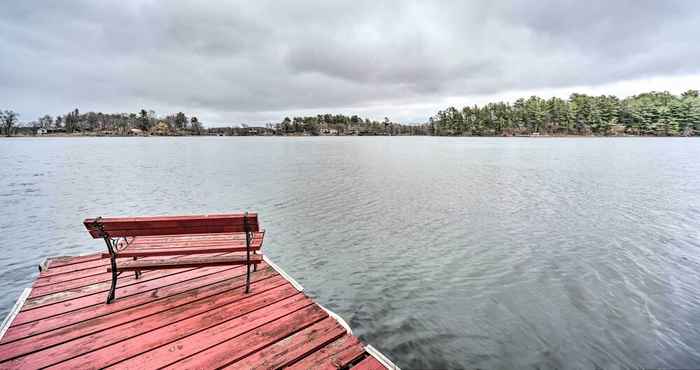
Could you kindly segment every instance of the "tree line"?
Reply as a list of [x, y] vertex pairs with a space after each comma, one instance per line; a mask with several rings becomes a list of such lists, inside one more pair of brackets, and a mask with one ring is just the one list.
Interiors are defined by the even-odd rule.
[[[41, 129], [51, 132], [64, 132], [69, 134], [78, 133], [95, 133], [121, 135], [144, 133], [154, 133], [166, 135], [175, 134], [191, 134], [198, 135], [206, 132], [202, 124], [196, 116], [188, 117], [182, 112], [167, 115], [159, 118], [154, 111], [142, 109], [136, 113], [111, 113], [93, 112], [81, 113], [78, 108], [72, 111], [55, 117], [45, 115], [23, 125], [26, 128], [30, 128], [34, 131]], [[18, 129], [18, 114], [10, 110], [0, 111], [0, 120], [4, 134], [9, 136]]]
[[483, 106], [467, 106], [460, 109], [452, 107], [440, 111], [429, 120], [431, 134], [445, 136], [500, 136], [523, 135], [596, 135], [684, 136], [700, 135], [700, 98], [697, 90], [689, 90], [678, 96], [665, 92], [649, 92], [622, 99], [612, 95], [593, 96], [575, 93], [566, 100], [555, 97], [546, 100], [536, 96], [525, 99], [521, 98], [512, 103], [503, 102], [489, 103]]
[[[419, 135], [454, 136], [570, 135], [590, 135], [687, 136], [700, 135], [700, 98], [698, 90], [689, 90], [678, 96], [667, 92], [649, 92], [622, 99], [612, 95], [594, 96], [574, 93], [566, 100], [555, 97], [544, 99], [537, 96], [519, 99], [512, 103], [500, 102], [469, 106], [459, 109], [452, 107], [440, 111], [425, 124], [402, 124], [393, 122], [386, 117], [381, 121], [372, 120], [355, 115], [331, 114], [321, 114], [313, 116], [285, 117], [280, 123], [270, 123], [262, 127], [250, 127], [246, 125], [205, 129], [196, 116], [188, 117], [182, 112], [159, 117], [151, 110], [142, 109], [136, 113], [112, 113], [92, 112], [82, 113], [77, 109], [65, 114], [54, 117], [46, 115], [24, 125], [35, 130], [42, 129], [51, 132], [80, 133], [95, 133], [109, 135], [147, 134], [166, 135], [199, 135], [206, 134], [229, 135]], [[0, 110], [0, 122], [3, 133], [9, 137], [17, 128], [19, 115], [11, 110]]]
[[320, 114], [315, 116], [293, 117], [294, 118], [285, 117], [281, 122], [271, 126], [278, 135], [296, 135], [300, 134], [319, 135], [390, 135], [394, 136], [399, 135], [428, 135], [430, 132], [428, 125], [411, 125], [401, 124], [393, 122], [386, 116], [383, 121], [371, 120], [367, 118], [362, 118], [356, 115], [347, 116], [340, 114]]

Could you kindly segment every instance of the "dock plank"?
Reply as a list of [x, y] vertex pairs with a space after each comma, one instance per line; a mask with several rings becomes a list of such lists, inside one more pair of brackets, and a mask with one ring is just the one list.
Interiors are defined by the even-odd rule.
[[346, 334], [346, 330], [333, 319], [329, 317], [286, 338], [275, 343], [236, 362], [225, 367], [227, 369], [238, 369], [242, 370], [249, 369], [277, 369], [288, 365], [304, 357]]
[[288, 314], [280, 319], [270, 322], [257, 329], [226, 341], [171, 365], [172, 367], [206, 369], [222, 367], [239, 360], [267, 346], [328, 317], [327, 313], [317, 305], [312, 305]]
[[[138, 318], [144, 318], [196, 301], [205, 297], [209, 297], [243, 287], [245, 283], [245, 276], [239, 276], [228, 281], [207, 287], [197, 291], [189, 291], [181, 294], [127, 309], [105, 316], [93, 318], [30, 337], [26, 337], [9, 344], [0, 344], [0, 361], [6, 359], [3, 354], [10, 352], [15, 356], [26, 354], [63, 343], [83, 336], [110, 329], [134, 320]], [[257, 274], [254, 283], [278, 275], [269, 269]], [[279, 278], [271, 284], [284, 284]], [[255, 289], [264, 289], [266, 286], [254, 285]]]
[[359, 363], [351, 367], [352, 369], [359, 370], [376, 370], [385, 369], [385, 368], [378, 360], [373, 357], [367, 357]]
[[76, 256], [68, 256], [52, 257], [47, 260], [46, 269], [55, 268], [63, 266], [73, 265], [86, 262], [97, 260], [101, 258], [101, 253], [93, 253], [88, 255]]
[[[106, 290], [100, 289], [99, 291], [92, 294], [53, 304], [27, 310], [21, 311], [15, 320], [15, 324], [20, 324], [54, 316], [86, 307], [103, 304], [105, 303], [105, 294]], [[164, 286], [181, 283], [191, 278], [210, 273], [204, 269], [189, 269], [184, 271], [172, 270], [177, 272], [157, 279], [140, 281], [139, 283], [125, 286], [118, 286], [116, 290], [118, 299], [126, 298], [132, 295], [154, 290]]]
[[[50, 294], [70, 291], [74, 291], [79, 295], [79, 288], [84, 287], [88, 287], [96, 283], [107, 282], [107, 287], [111, 281], [111, 272], [108, 272], [110, 265], [108, 260], [105, 260], [102, 269], [98, 272], [90, 270], [90, 274], [76, 278], [54, 280], [51, 284], [34, 285], [30, 297], [33, 301], [40, 301], [51, 298], [39, 298]], [[181, 258], [190, 257], [201, 257], [224, 256], [228, 253], [218, 253], [216, 254], [200, 254], [185, 256], [181, 255], [162, 257], [143, 257], [141, 261], [147, 260], [166, 259], [174, 261]], [[134, 274], [124, 274], [118, 278], [121, 287], [136, 279]], [[192, 267], [183, 267], [183, 271], [186, 269]], [[165, 272], [166, 275], [172, 273], [172, 272]], [[57, 275], [60, 277], [64, 275]]]
[[[116, 343], [131, 348], [142, 348], [142, 339], [125, 341], [154, 330], [165, 327], [181, 328], [181, 321], [188, 319], [188, 323], [193, 320], [203, 325], [217, 314], [220, 318], [235, 317], [241, 313], [246, 313], [250, 310], [263, 307], [276, 299], [278, 300], [297, 292], [283, 285], [271, 290], [258, 293], [254, 291], [245, 295], [242, 288], [238, 288], [238, 292], [230, 295], [219, 295], [200, 300], [163, 312], [144, 318], [140, 318], [122, 325], [86, 336], [32, 353], [12, 359], [2, 364], [10, 367], [29, 368], [38, 368], [54, 365], [61, 365], [66, 364], [70, 368], [92, 368], [94, 363], [100, 363], [108, 358], [114, 359], [125, 358], [125, 353], [119, 352], [98, 350]], [[282, 278], [275, 282], [268, 279], [260, 283], [268, 288], [275, 283], [285, 284]], [[231, 304], [239, 301], [246, 301], [236, 305]], [[77, 362], [85, 366], [76, 366]]]
[[320, 349], [312, 354], [295, 363], [288, 367], [289, 369], [300, 370], [332, 370], [345, 367], [356, 359], [365, 354], [365, 349], [356, 337], [350, 335], [346, 335]]
[[311, 306], [313, 302], [301, 294], [297, 293], [285, 299], [230, 321], [222, 322], [219, 326], [214, 326], [175, 341], [115, 365], [115, 368], [126, 369], [139, 369], [145, 362], [154, 367], [166, 367], [180, 360], [187, 358], [263, 325], [295, 311]]
[[[157, 302], [170, 296], [224, 282], [228, 285], [228, 280], [245, 273], [244, 268], [240, 267], [224, 268], [212, 268], [210, 273], [198, 277], [194, 277], [185, 283], [161, 287], [152, 291], [143, 292], [126, 298], [117, 300], [111, 304], [91, 306], [40, 320], [26, 323], [13, 323], [12, 330], [8, 331], [0, 343], [7, 342], [49, 331], [94, 318], [100, 317], [134, 307]], [[254, 274], [250, 277], [254, 280], [258, 277]]]

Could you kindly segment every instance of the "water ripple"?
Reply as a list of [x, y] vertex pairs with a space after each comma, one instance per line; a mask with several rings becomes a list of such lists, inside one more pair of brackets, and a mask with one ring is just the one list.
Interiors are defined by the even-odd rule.
[[700, 146], [693, 140], [556, 139], [546, 140], [466, 138], [97, 138], [93, 139], [0, 139], [0, 269], [1, 309], [7, 312], [19, 293], [36, 276], [36, 266], [45, 256], [91, 252], [102, 247], [81, 230], [81, 221], [86, 216], [175, 214], [257, 209], [268, 234], [264, 250], [305, 286], [308, 293], [348, 320], [357, 334], [383, 351], [405, 368], [568, 368], [664, 367], [693, 368], [700, 364], [700, 172]]

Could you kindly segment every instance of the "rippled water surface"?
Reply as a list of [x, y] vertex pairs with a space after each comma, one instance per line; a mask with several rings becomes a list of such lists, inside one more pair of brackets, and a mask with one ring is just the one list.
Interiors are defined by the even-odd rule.
[[46, 256], [87, 253], [104, 247], [85, 233], [80, 222], [87, 216], [210, 213], [245, 209], [258, 210], [267, 231], [265, 251], [323, 304], [345, 318], [359, 335], [405, 368], [487, 368], [700, 367], [700, 141], [692, 139], [604, 139], [586, 138], [542, 139], [454, 138], [210, 138], [146, 138], [0, 139], [0, 311], [7, 313], [23, 288], [29, 286], [37, 274], [37, 266]]

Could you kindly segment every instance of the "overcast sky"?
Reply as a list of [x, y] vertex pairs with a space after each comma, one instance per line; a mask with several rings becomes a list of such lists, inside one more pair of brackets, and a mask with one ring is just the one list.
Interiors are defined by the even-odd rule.
[[616, 1], [394, 1], [206, 1], [5, 1], [0, 12], [0, 108], [17, 110], [24, 122], [45, 114], [63, 113], [77, 107], [82, 111], [131, 112], [144, 108], [163, 114], [179, 111], [198, 115], [208, 125], [277, 122], [285, 116], [326, 112], [354, 114], [380, 119], [385, 116], [404, 123], [423, 122], [441, 108], [533, 95], [566, 97], [573, 91], [624, 96], [650, 90], [669, 90], [675, 93], [700, 86], [700, 0]]

